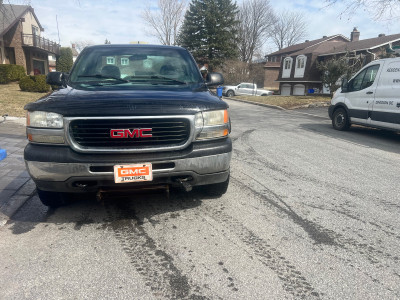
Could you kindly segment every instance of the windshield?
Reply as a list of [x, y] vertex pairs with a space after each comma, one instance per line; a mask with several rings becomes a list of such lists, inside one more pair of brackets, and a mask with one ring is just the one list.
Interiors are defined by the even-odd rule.
[[69, 79], [69, 83], [74, 86], [78, 85], [82, 87], [101, 87], [117, 86], [121, 88], [153, 87], [157, 86], [186, 86], [190, 84], [199, 83], [202, 81], [200, 74], [196, 65], [190, 55], [186, 50], [179, 48], [140, 46], [124, 47], [110, 46], [88, 48], [82, 52], [71, 73]]

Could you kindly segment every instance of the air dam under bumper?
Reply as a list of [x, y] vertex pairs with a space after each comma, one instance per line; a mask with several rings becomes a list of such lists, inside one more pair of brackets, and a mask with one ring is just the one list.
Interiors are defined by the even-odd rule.
[[[193, 186], [200, 185], [211, 184], [225, 181], [229, 175], [229, 169], [232, 152], [218, 154], [198, 157], [153, 162], [156, 167], [153, 171], [153, 181], [149, 182], [114, 184], [114, 177], [112, 169], [114, 164], [122, 164], [119, 162], [111, 163], [65, 163], [53, 162], [25, 161], [27, 169], [39, 189], [50, 191], [69, 192], [93, 192], [97, 191], [99, 187], [119, 187], [119, 188], [140, 186], [152, 184], [173, 184], [178, 185], [180, 179], [188, 180], [188, 183]], [[149, 161], [143, 161], [144, 164]]]

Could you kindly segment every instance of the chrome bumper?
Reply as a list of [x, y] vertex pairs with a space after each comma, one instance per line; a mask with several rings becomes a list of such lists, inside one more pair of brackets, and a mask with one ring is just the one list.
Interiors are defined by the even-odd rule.
[[[114, 164], [94, 163], [59, 163], [51, 162], [25, 161], [26, 167], [29, 173], [34, 180], [41, 181], [65, 181], [72, 177], [90, 178], [100, 176], [107, 178], [113, 179], [113, 172], [93, 172], [89, 169], [94, 166], [112, 166], [118, 164], [123, 164], [123, 162], [115, 162]], [[191, 158], [162, 161], [157, 161], [157, 163], [175, 163], [173, 168], [153, 170], [154, 177], [171, 174], [176, 174], [180, 172], [193, 172], [200, 175], [212, 174], [229, 170], [229, 168], [232, 152], [221, 154]], [[148, 163], [147, 161], [142, 163]]]

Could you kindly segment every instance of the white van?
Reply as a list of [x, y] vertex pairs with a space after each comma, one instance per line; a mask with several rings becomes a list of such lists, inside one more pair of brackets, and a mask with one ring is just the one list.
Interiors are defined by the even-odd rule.
[[329, 117], [331, 118], [333, 127], [338, 130], [345, 130], [349, 128], [351, 124], [356, 124], [398, 131], [400, 130], [400, 57], [396, 58], [392, 58], [376, 60], [368, 64], [363, 68], [349, 81], [344, 80], [341, 87], [335, 93], [332, 99], [329, 109]]

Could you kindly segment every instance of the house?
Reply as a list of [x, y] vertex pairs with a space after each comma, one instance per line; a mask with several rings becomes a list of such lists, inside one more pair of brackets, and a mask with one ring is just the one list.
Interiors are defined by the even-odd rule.
[[72, 44], [71, 51], [72, 49], [73, 61], [74, 62], [75, 62], [79, 54], [76, 48], [76, 44]]
[[49, 71], [49, 61], [48, 56], [52, 55], [56, 56], [59, 55], [60, 45], [47, 39], [42, 36], [44, 29], [41, 25], [31, 6], [27, 5], [20, 5], [0, 4], [1, 8], [0, 21], [0, 64], [15, 64], [24, 66], [28, 74], [32, 75], [39, 74], [47, 74]]
[[267, 89], [266, 82], [270, 85], [274, 84], [275, 89], [279, 89], [281, 95], [304, 95], [310, 93], [320, 93], [327, 94], [331, 91], [322, 85], [320, 72], [317, 68], [317, 62], [347, 54], [349, 53], [355, 57], [363, 57], [362, 66], [384, 54], [388, 45], [398, 45], [400, 40], [400, 34], [386, 36], [382, 34], [375, 38], [360, 40], [360, 33], [355, 27], [350, 35], [350, 40], [340, 34], [312, 41], [307, 41], [304, 43], [285, 48], [268, 55], [268, 62], [264, 65], [266, 80], [264, 85]]

